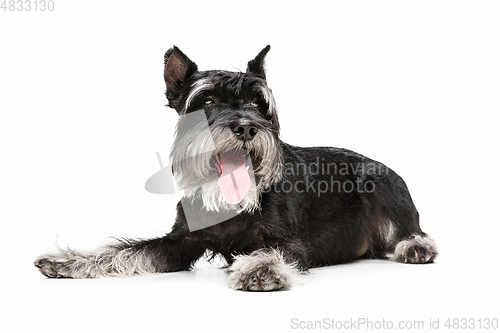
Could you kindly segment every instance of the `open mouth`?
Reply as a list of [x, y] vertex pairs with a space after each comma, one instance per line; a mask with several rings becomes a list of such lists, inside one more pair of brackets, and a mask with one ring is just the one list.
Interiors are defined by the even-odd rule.
[[241, 202], [251, 187], [251, 180], [246, 163], [247, 159], [247, 154], [245, 150], [241, 149], [235, 149], [218, 153], [216, 157], [217, 159], [217, 165], [220, 175], [217, 183], [227, 203], [232, 204], [237, 204]]

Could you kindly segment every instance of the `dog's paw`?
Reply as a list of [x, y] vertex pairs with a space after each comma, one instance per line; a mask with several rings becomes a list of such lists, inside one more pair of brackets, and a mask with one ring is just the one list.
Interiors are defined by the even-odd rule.
[[91, 257], [75, 252], [69, 249], [66, 250], [59, 248], [60, 253], [53, 254], [49, 254], [41, 256], [34, 261], [34, 266], [37, 267], [42, 274], [50, 278], [93, 278], [97, 277], [97, 272], [95, 262]]
[[398, 243], [395, 249], [394, 255], [392, 259], [398, 261], [405, 263], [416, 264], [420, 264], [433, 262], [438, 255], [437, 248], [433, 240], [427, 236], [423, 237], [419, 235], [416, 235], [409, 239], [405, 240]]
[[240, 255], [235, 257], [235, 262], [230, 266], [229, 287], [237, 290], [254, 291], [268, 291], [288, 289], [297, 284], [302, 284], [304, 277], [304, 273], [299, 270], [294, 264], [289, 264], [284, 261], [282, 253], [276, 250], [263, 250], [254, 251], [251, 255]]
[[50, 278], [68, 278], [72, 277], [71, 274], [71, 263], [64, 259], [60, 257], [49, 255], [38, 258], [38, 259], [34, 261], [35, 268], [36, 266], [42, 274]]

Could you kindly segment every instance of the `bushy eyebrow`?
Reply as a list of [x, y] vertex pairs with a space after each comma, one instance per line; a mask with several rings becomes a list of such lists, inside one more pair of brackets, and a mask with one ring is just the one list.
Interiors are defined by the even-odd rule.
[[257, 86], [257, 90], [262, 96], [268, 105], [268, 113], [272, 115], [275, 111], [275, 107], [276, 107], [274, 98], [273, 98], [271, 90], [265, 85], [260, 84], [258, 85]]
[[183, 111], [184, 114], [190, 106], [192, 102], [196, 97], [205, 92], [214, 88], [212, 83], [210, 79], [206, 78], [202, 78], [194, 83], [191, 90], [188, 95], [186, 99]]
[[[221, 86], [228, 84], [233, 84], [237, 83], [237, 87], [231, 87], [236, 89], [237, 94], [241, 90], [245, 82], [250, 85], [253, 92], [261, 96], [268, 105], [267, 113], [270, 115], [274, 114], [276, 109], [276, 105], [270, 88], [266, 84], [265, 80], [255, 77], [247, 77], [241, 76], [237, 78], [231, 77], [218, 78], [220, 80], [214, 80], [214, 78], [202, 78], [193, 83], [190, 91], [186, 99], [182, 113], [186, 113], [193, 102], [197, 97], [205, 93], [213, 91], [215, 88], [214, 82], [219, 82]], [[228, 90], [232, 90], [230, 86]]]

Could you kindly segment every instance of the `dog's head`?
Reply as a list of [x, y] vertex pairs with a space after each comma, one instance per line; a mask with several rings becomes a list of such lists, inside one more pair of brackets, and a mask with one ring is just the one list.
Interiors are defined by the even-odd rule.
[[164, 77], [166, 85], [166, 95], [170, 106], [178, 112], [179, 118], [175, 140], [170, 157], [175, 177], [187, 196], [193, 198], [202, 198], [206, 209], [216, 211], [232, 209], [252, 211], [258, 207], [260, 192], [280, 179], [283, 165], [283, 159], [280, 146], [278, 117], [275, 102], [271, 90], [267, 85], [264, 64], [265, 57], [271, 46], [263, 49], [254, 59], [248, 62], [246, 73], [216, 70], [206, 71], [198, 71], [197, 65], [175, 46], [165, 53]]

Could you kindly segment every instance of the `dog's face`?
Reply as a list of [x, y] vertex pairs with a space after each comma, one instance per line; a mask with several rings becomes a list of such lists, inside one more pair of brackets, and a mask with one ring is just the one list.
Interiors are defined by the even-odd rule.
[[166, 86], [166, 95], [170, 106], [178, 112], [179, 118], [175, 140], [171, 155], [171, 164], [179, 185], [185, 190], [185, 196], [202, 198], [206, 209], [216, 211], [231, 209], [244, 210], [252, 210], [258, 208], [259, 194], [266, 187], [278, 181], [281, 174], [282, 162], [279, 134], [279, 126], [275, 102], [271, 91], [267, 85], [264, 67], [264, 58], [271, 47], [267, 46], [248, 64], [246, 73], [223, 71], [198, 71], [197, 65], [175, 47], [165, 53], [165, 64], [164, 75]]

